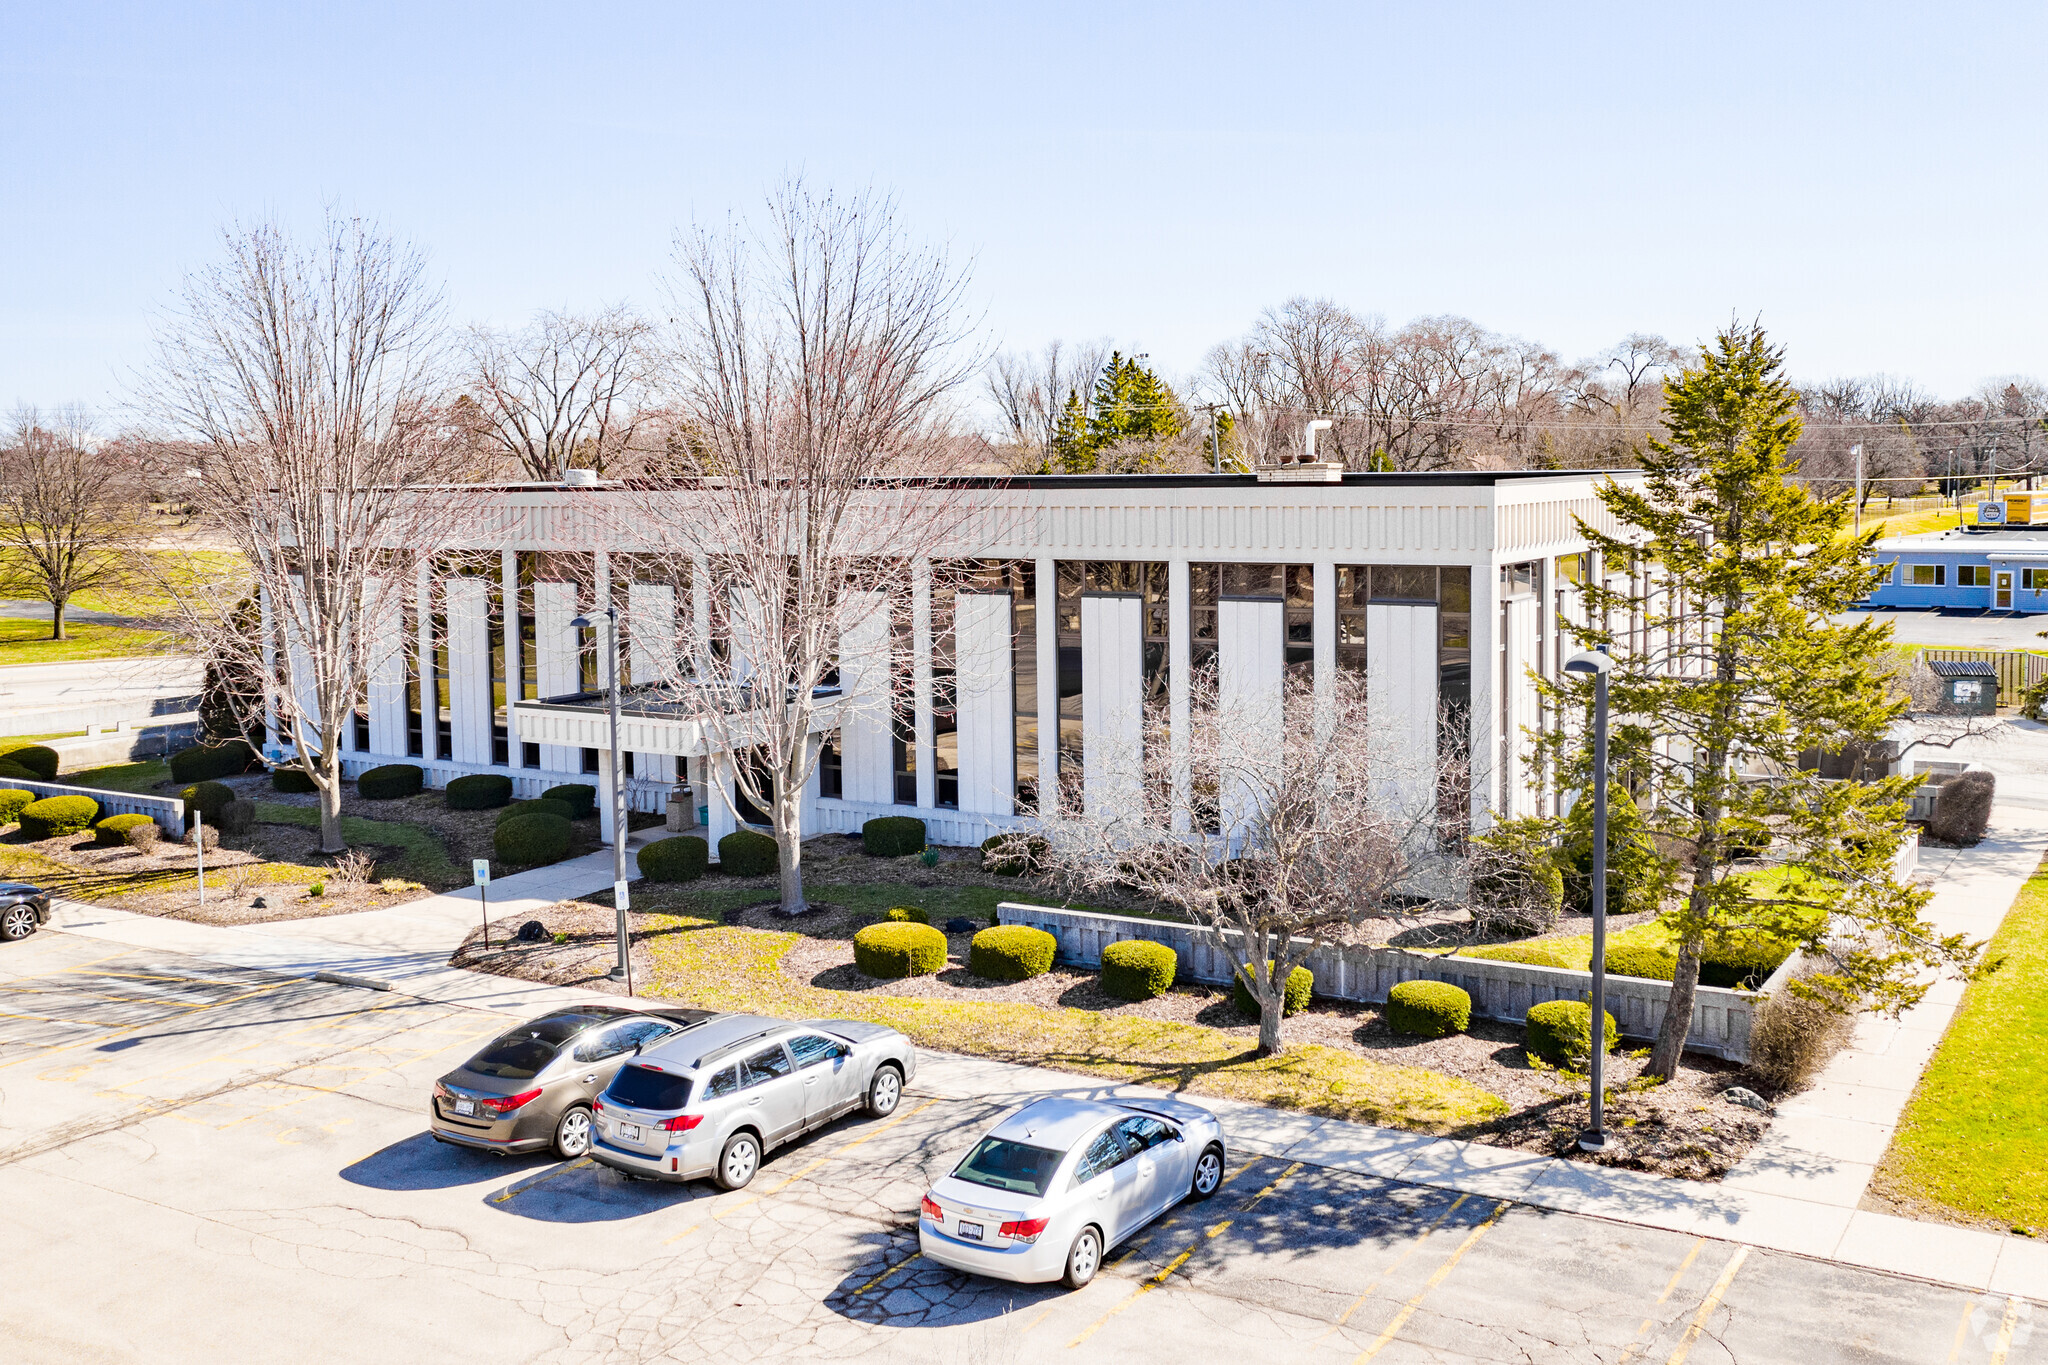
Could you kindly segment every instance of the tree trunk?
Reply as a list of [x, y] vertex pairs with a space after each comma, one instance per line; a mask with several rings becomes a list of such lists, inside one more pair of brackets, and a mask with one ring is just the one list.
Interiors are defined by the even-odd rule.
[[808, 907], [804, 896], [801, 861], [800, 792], [777, 791], [774, 810], [778, 851], [780, 909], [783, 914], [791, 916], [802, 914]]
[[1275, 988], [1269, 980], [1265, 989], [1260, 992], [1260, 1010], [1259, 1053], [1264, 1056], [1277, 1056], [1286, 1050], [1282, 1031], [1285, 1002], [1285, 987]]
[[59, 598], [52, 601], [53, 614], [52, 621], [53, 629], [51, 639], [55, 641], [62, 641], [66, 639], [66, 626], [65, 615], [67, 600]]
[[1681, 937], [1670, 997], [1645, 1072], [1668, 1080], [1675, 1075], [1690, 1027], [1704, 939], [1700, 934], [1691, 934]]
[[320, 852], [324, 854], [338, 854], [348, 850], [342, 834], [340, 807], [340, 784], [337, 780], [330, 782], [319, 791], [320, 807]]

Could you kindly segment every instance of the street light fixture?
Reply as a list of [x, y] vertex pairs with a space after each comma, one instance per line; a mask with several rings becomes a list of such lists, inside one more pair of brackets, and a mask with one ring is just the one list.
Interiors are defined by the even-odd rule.
[[1608, 1042], [1605, 1036], [1605, 1012], [1608, 804], [1608, 713], [1611, 658], [1601, 651], [1583, 651], [1572, 656], [1563, 666], [1565, 672], [1592, 675], [1594, 684], [1594, 714], [1592, 896], [1593, 932], [1591, 1018], [1590, 1127], [1577, 1138], [1578, 1149], [1590, 1153], [1608, 1152], [1613, 1146], [1604, 1128], [1604, 1057]]
[[[618, 612], [613, 606], [605, 608], [611, 760], [607, 798], [613, 817], [613, 838], [614, 890], [617, 938], [617, 963], [609, 974], [609, 980], [625, 982], [629, 996], [632, 991], [625, 862], [627, 819], [624, 807], [620, 739], [620, 704], [618, 683], [617, 623]], [[574, 630], [583, 631], [595, 629], [591, 617], [580, 615], [569, 623]]]

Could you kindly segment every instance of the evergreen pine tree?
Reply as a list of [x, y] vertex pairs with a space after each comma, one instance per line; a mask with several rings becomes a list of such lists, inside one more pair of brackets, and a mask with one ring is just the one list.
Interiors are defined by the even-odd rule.
[[1095, 447], [1091, 438], [1088, 414], [1079, 393], [1070, 389], [1050, 440], [1049, 453], [1050, 472], [1069, 473], [1086, 473], [1096, 468]]
[[1097, 380], [1088, 426], [1090, 443], [1097, 452], [1129, 442], [1156, 445], [1173, 439], [1185, 429], [1187, 419], [1170, 387], [1137, 359], [1114, 351]]

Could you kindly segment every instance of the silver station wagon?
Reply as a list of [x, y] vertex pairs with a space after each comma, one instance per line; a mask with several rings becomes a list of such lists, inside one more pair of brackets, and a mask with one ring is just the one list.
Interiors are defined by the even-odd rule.
[[680, 1182], [710, 1176], [725, 1190], [749, 1184], [766, 1153], [860, 1107], [878, 1118], [893, 1113], [916, 1069], [915, 1049], [903, 1035], [883, 1026], [844, 1020], [794, 1022], [758, 1016], [728, 1015], [649, 1047], [619, 1071], [594, 1107], [597, 1132], [590, 1154], [598, 1162], [629, 1175]]

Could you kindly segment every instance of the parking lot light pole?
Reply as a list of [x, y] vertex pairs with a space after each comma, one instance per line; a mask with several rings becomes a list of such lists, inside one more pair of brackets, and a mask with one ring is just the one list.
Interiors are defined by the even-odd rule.
[[1565, 672], [1592, 675], [1594, 686], [1593, 756], [1592, 946], [1590, 1125], [1577, 1139], [1579, 1150], [1591, 1153], [1609, 1152], [1611, 1143], [1604, 1127], [1604, 1097], [1605, 1011], [1608, 803], [1608, 691], [1612, 660], [1604, 652], [1586, 651], [1573, 655], [1564, 665]]
[[[627, 830], [620, 742], [620, 702], [618, 684], [617, 609], [609, 606], [605, 609], [608, 676], [608, 704], [610, 735], [610, 770], [607, 796], [615, 825], [612, 838], [617, 942], [617, 961], [607, 979], [627, 983], [630, 995], [630, 949], [627, 919], [625, 851]], [[569, 624], [578, 631], [593, 630], [594, 624], [589, 617], [580, 615]]]

